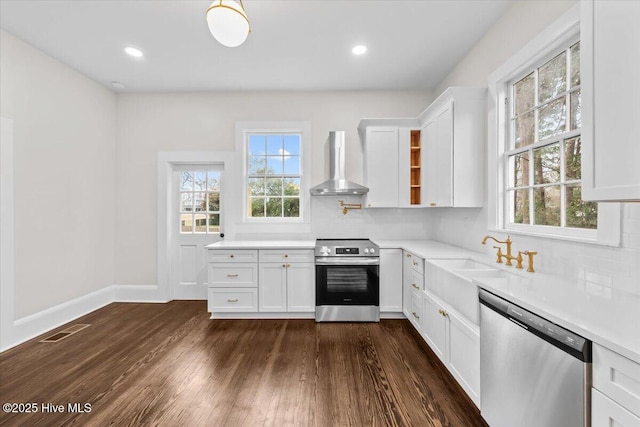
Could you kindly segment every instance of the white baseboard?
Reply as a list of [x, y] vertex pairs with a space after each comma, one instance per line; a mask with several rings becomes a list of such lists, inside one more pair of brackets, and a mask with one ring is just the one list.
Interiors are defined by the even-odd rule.
[[44, 333], [107, 305], [114, 301], [114, 293], [112, 287], [110, 286], [38, 312], [21, 318], [14, 321], [9, 340], [3, 342], [0, 351], [4, 351]]
[[157, 285], [135, 285], [117, 284], [112, 286], [114, 290], [114, 302], [137, 302], [160, 303], [165, 303], [169, 301], [165, 291], [160, 289]]
[[167, 303], [166, 294], [155, 285], [112, 285], [88, 294], [16, 320], [6, 328], [6, 335], [4, 327], [0, 348], [0, 353], [67, 323], [114, 302]]
[[315, 319], [315, 312], [234, 312], [216, 312], [211, 314], [211, 319]]

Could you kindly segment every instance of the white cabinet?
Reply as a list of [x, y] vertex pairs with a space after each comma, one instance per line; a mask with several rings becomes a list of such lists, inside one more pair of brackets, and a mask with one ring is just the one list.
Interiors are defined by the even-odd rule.
[[208, 311], [215, 313], [242, 313], [246, 312], [283, 313], [291, 312], [300, 313], [311, 313], [315, 311], [315, 274], [314, 251], [307, 249], [243, 249], [239, 250], [217, 249], [209, 249], [207, 253], [208, 267]]
[[315, 312], [315, 266], [313, 262], [313, 250], [260, 250], [259, 277], [258, 285], [259, 293], [259, 312]]
[[479, 407], [480, 399], [480, 342], [479, 327], [470, 322], [447, 304], [425, 290], [423, 297], [423, 336], [426, 341], [475, 404]]
[[596, 389], [592, 389], [592, 400], [591, 425], [595, 427], [604, 426], [627, 427], [640, 427], [640, 418], [616, 403], [601, 393]]
[[640, 200], [640, 106], [640, 24], [640, 1], [596, 1], [590, 0], [581, 2], [581, 74], [582, 120], [582, 194], [583, 200], [613, 201]]
[[402, 286], [403, 264], [402, 249], [380, 249], [380, 271], [379, 275], [380, 291], [380, 312], [402, 312], [403, 294]]
[[287, 312], [315, 312], [315, 263], [291, 263], [287, 270]]
[[259, 270], [259, 312], [283, 312], [287, 311], [287, 263], [260, 263]]
[[594, 426], [604, 425], [629, 426], [640, 427], [640, 364], [629, 359], [594, 342], [593, 347], [593, 388], [592, 417]]
[[424, 197], [421, 205], [435, 207], [481, 207], [484, 199], [484, 157], [486, 110], [486, 89], [454, 87], [448, 89], [420, 115], [422, 147], [422, 190]]
[[422, 291], [424, 287], [424, 260], [421, 258], [407, 251], [404, 251], [403, 264], [403, 312], [412, 324], [418, 331], [422, 331]]
[[359, 126], [359, 131], [363, 146], [363, 171], [364, 185], [368, 187], [369, 191], [366, 196], [365, 206], [370, 208], [387, 207], [421, 207], [422, 190], [421, 169], [421, 143], [417, 120], [398, 119], [395, 126], [380, 126], [379, 123], [393, 123], [388, 119], [364, 119]]
[[369, 191], [366, 195], [365, 206], [370, 207], [398, 207], [399, 160], [398, 153], [398, 127], [370, 127], [366, 129], [363, 149], [364, 159], [363, 171], [364, 185], [368, 187]]

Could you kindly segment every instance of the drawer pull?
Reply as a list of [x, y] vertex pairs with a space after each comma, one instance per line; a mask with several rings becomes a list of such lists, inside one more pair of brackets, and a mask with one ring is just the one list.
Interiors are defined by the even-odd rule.
[[286, 264], [282, 264], [282, 267], [285, 268], [286, 268]]
[[420, 289], [418, 285], [417, 287], [417, 285], [412, 283], [412, 286], [416, 289]]
[[445, 311], [441, 309], [439, 309], [438, 312], [443, 316], [448, 316], [448, 313]]
[[421, 318], [420, 317], [420, 316], [417, 315], [416, 312], [412, 312], [412, 315], [417, 319]]
[[236, 274], [227, 274], [227, 277], [234, 278], [234, 277], [238, 277], [240, 275]]
[[288, 258], [288, 254], [285, 254], [284, 257], [287, 258]]
[[234, 258], [234, 255], [232, 254], [231, 253], [230, 258]]
[[235, 303], [239, 301], [237, 298], [235, 299], [227, 299], [227, 302], [231, 303]]
[[416, 266], [418, 265], [418, 263], [414, 261], [413, 260], [413, 265]]

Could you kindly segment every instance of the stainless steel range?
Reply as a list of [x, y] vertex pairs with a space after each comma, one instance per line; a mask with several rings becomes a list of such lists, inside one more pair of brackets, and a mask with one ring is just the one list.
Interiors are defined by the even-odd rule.
[[316, 280], [316, 322], [335, 321], [378, 322], [380, 317], [379, 302], [379, 247], [367, 239], [317, 239], [315, 250]]

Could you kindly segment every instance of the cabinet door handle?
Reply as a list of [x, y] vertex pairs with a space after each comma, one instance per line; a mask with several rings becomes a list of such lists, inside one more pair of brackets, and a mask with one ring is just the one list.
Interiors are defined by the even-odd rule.
[[417, 285], [412, 283], [412, 286], [416, 289], [420, 289], [418, 285], [417, 287]]
[[411, 258], [411, 254], [407, 253], [409, 254], [406, 254], [407, 258]]
[[417, 315], [416, 312], [412, 312], [412, 315], [417, 319], [421, 318], [420, 317], [420, 316]]
[[436, 203], [432, 203], [434, 202], [430, 203], [430, 206], [435, 207], [436, 205]]
[[227, 277], [234, 278], [232, 277], [237, 277], [240, 275], [236, 274], [227, 274]]
[[227, 299], [227, 302], [231, 303], [235, 303], [239, 301], [237, 298], [235, 299]]

